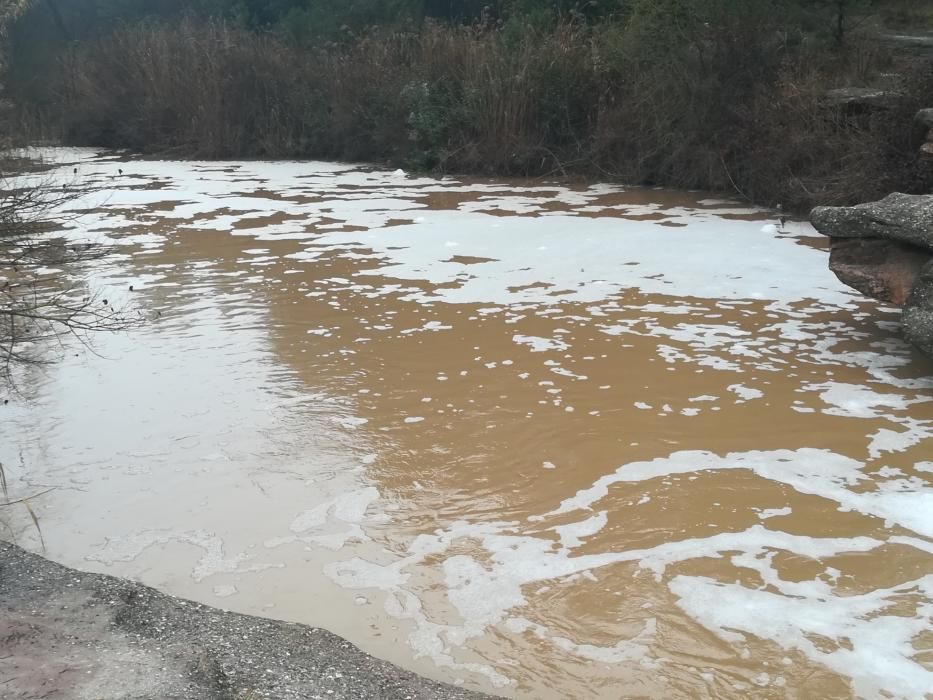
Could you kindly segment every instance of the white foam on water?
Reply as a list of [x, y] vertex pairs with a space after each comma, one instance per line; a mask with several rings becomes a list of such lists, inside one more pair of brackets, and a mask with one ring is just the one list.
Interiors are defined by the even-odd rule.
[[228, 556], [222, 539], [215, 534], [202, 530], [183, 532], [164, 530], [146, 530], [122, 537], [110, 537], [94, 552], [86, 555], [85, 559], [111, 566], [118, 562], [127, 562], [135, 559], [152, 546], [175, 544], [191, 545], [204, 551], [191, 573], [192, 578], [197, 582], [214, 575], [224, 573], [242, 573], [262, 571], [272, 568], [282, 568], [282, 564], [246, 564], [253, 557], [244, 553]]
[[827, 414], [846, 417], [869, 418], [884, 415], [879, 409], [883, 408], [890, 409], [905, 410], [912, 404], [933, 401], [933, 397], [924, 396], [911, 399], [899, 394], [881, 394], [870, 387], [836, 382], [825, 382], [820, 384], [811, 384], [803, 386], [805, 390], [818, 392], [823, 402], [830, 407], [822, 411]]
[[[417, 197], [436, 191], [458, 191], [458, 183], [406, 177], [401, 191], [395, 174], [315, 162], [242, 162], [229, 164], [230, 173], [199, 162], [146, 161], [146, 180], [161, 182], [161, 189], [126, 189], [126, 183], [107, 194], [108, 215], [88, 215], [103, 228], [113, 228], [120, 219], [119, 207], [141, 207], [174, 199], [176, 207], [158, 212], [160, 217], [184, 219], [182, 226], [228, 230], [262, 214], [284, 214], [295, 219], [282, 224], [248, 230], [257, 239], [304, 234], [317, 250], [368, 247], [384, 276], [453, 286], [409, 295], [414, 300], [508, 304], [531, 301], [541, 304], [603, 300], [622, 289], [637, 288], [646, 293], [725, 299], [763, 299], [785, 303], [817, 297], [824, 303], [847, 306], [852, 296], [825, 269], [824, 253], [796, 244], [794, 238], [762, 234], [753, 222], [722, 218], [726, 210], [626, 205], [626, 215], [663, 213], [666, 222], [690, 223], [689, 229], [658, 226], [656, 221], [626, 219], [625, 235], [619, 235], [616, 216], [590, 218], [560, 212], [544, 217], [510, 217], [508, 236], [501, 236], [502, 217], [470, 211], [475, 208], [523, 213], [540, 206], [535, 191], [549, 191], [548, 199], [578, 207], [614, 188], [594, 186], [580, 193], [563, 187], [529, 188], [462, 205], [455, 211], [429, 210]], [[82, 161], [82, 178], [104, 178], [112, 174], [113, 164], [95, 160], [92, 151], [45, 152], [60, 162]], [[302, 234], [303, 226], [317, 224], [322, 214], [349, 226], [368, 229], [348, 232], [336, 230]], [[495, 259], [474, 268], [465, 280], [461, 264], [449, 261], [450, 243], [455, 243], [458, 255]], [[692, 262], [700, 256], [715, 258], [737, 274], [711, 276]], [[416, 223], [385, 227], [389, 220], [414, 210], [420, 212]], [[260, 196], [268, 182], [276, 189], [268, 198]], [[93, 193], [79, 206], [91, 208]], [[435, 236], [436, 230], [445, 230], [447, 240]], [[484, 187], [469, 185], [474, 193]]]
[[[540, 588], [543, 582], [570, 579], [613, 564], [632, 563], [653, 573], [661, 582], [668, 567], [679, 562], [705, 557], [722, 558], [727, 552], [742, 552], [740, 566], [754, 561], [757, 568], [765, 572], [775, 551], [787, 551], [818, 560], [843, 553], [872, 551], [884, 543], [869, 537], [841, 538], [814, 538], [769, 530], [758, 524], [744, 531], [667, 542], [645, 549], [578, 555], [573, 551], [607, 524], [605, 512], [582, 521], [550, 528], [562, 540], [557, 547], [552, 539], [520, 534], [517, 523], [455, 523], [430, 535], [420, 535], [414, 540], [403, 558], [384, 564], [358, 558], [326, 566], [325, 572], [340, 585], [356, 588], [379, 589], [388, 594], [387, 612], [417, 625], [408, 642], [420, 652], [449, 666], [453, 649], [499, 625], [515, 633], [532, 628], [525, 624], [509, 613], [526, 605], [525, 588]], [[404, 589], [409, 573], [428, 559], [443, 558], [447, 598], [459, 613], [460, 622], [436, 623], [422, 608], [421, 601]], [[593, 660], [655, 664], [648, 642], [655, 635], [651, 620], [646, 618], [644, 634], [609, 649], [574, 643], [536, 623], [533, 632], [565, 651]], [[816, 582], [784, 583], [795, 595], [812, 594]], [[464, 542], [476, 543], [484, 554], [480, 559], [462, 553]], [[807, 622], [785, 616], [783, 624], [789, 627]], [[819, 596], [832, 595], [823, 583]], [[681, 585], [676, 592], [682, 600], [686, 595]]]
[[292, 521], [289, 528], [293, 535], [268, 539], [263, 544], [268, 550], [296, 542], [318, 545], [334, 551], [340, 550], [350, 542], [369, 542], [370, 538], [362, 527], [363, 522], [376, 523], [384, 521], [387, 517], [383, 512], [366, 514], [380, 498], [379, 490], [370, 486], [339, 494], [335, 497], [297, 515]]
[[611, 647], [605, 647], [577, 643], [568, 638], [554, 635], [544, 626], [521, 617], [510, 617], [504, 623], [505, 629], [514, 634], [530, 632], [540, 639], [551, 643], [559, 649], [577, 657], [606, 664], [635, 663], [648, 669], [656, 669], [660, 664], [651, 658], [650, 642], [654, 639], [657, 633], [657, 620], [649, 617], [644, 623], [642, 630], [632, 638], [621, 640]]
[[229, 597], [236, 594], [238, 590], [235, 585], [229, 584], [221, 584], [223, 585], [218, 585], [213, 588], [213, 591], [216, 596], [220, 598], [224, 598]]
[[[872, 699], [891, 693], [900, 698], [923, 698], [933, 686], [933, 673], [913, 659], [916, 652], [911, 643], [916, 636], [929, 631], [933, 625], [933, 605], [927, 602], [918, 605], [912, 601], [919, 593], [929, 600], [933, 594], [933, 575], [889, 589], [882, 589], [859, 595], [836, 595], [818, 582], [807, 582], [808, 595], [787, 591], [787, 583], [777, 580], [778, 592], [750, 588], [734, 583], [724, 583], [704, 577], [675, 576], [668, 585], [684, 611], [726, 641], [742, 643], [746, 634], [772, 641], [785, 650], [795, 650], [851, 680], [854, 693], [859, 698]], [[906, 604], [917, 610], [914, 615], [906, 616], [893, 611], [898, 604]], [[839, 641], [831, 651], [815, 642], [817, 636]]]
[[[657, 662], [651, 647], [655, 633], [654, 618], [645, 618], [643, 632], [610, 648], [576, 642], [511, 612], [526, 605], [525, 589], [556, 580], [568, 580], [614, 564], [631, 563], [650, 572], [669, 587], [683, 611], [732, 644], [745, 644], [743, 632], [797, 651], [851, 679], [860, 697], [874, 697], [878, 688], [916, 698], [917, 689], [929, 687], [930, 673], [914, 660], [910, 639], [929, 627], [933, 604], [918, 602], [915, 616], [903, 617], [892, 609], [897, 600], [909, 600], [916, 590], [929, 597], [931, 578], [859, 596], [836, 592], [830, 582], [839, 578], [827, 567], [827, 580], [783, 581], [771, 562], [777, 552], [788, 552], [818, 561], [841, 554], [873, 551], [886, 543], [873, 537], [821, 538], [790, 534], [756, 525], [745, 530], [670, 541], [644, 549], [578, 555], [574, 550], [606, 527], [609, 512], [604, 510], [576, 522], [562, 523], [548, 528], [559, 540], [522, 533], [518, 522], [475, 523], [457, 522], [432, 534], [416, 536], [404, 557], [383, 565], [359, 558], [327, 566], [327, 574], [342, 586], [379, 589], [389, 595], [386, 610], [417, 625], [408, 642], [417, 650], [444, 665], [453, 665], [452, 649], [497, 627], [515, 634], [530, 632], [569, 654], [606, 663], [635, 663], [649, 668]], [[859, 481], [855, 461], [814, 450], [798, 455], [786, 451], [743, 456], [755, 463], [795, 464], [791, 469], [801, 476], [825, 472], [817, 486], [833, 494], [844, 485]], [[436, 623], [405, 587], [411, 569], [441, 557], [448, 600], [459, 613], [460, 622]], [[727, 557], [734, 566], [755, 569], [769, 588], [759, 590], [681, 574], [665, 580], [667, 568], [690, 559]], [[682, 465], [697, 466], [697, 452], [673, 456], [668, 464], [646, 463], [631, 465], [630, 481], [686, 472]], [[573, 508], [566, 507], [532, 519], [536, 524], [605, 498], [604, 483], [599, 488], [578, 495]], [[832, 652], [816, 645], [808, 635], [849, 641]], [[917, 538], [891, 537], [888, 542], [929, 549]], [[791, 514], [790, 507], [759, 511], [761, 519]], [[485, 554], [477, 558], [463, 553], [463, 542], [472, 542]], [[930, 503], [889, 505], [924, 510]], [[743, 455], [728, 455], [723, 462], [742, 462]], [[490, 668], [479, 671], [501, 683]]]
[[[604, 206], [596, 198], [622, 188], [597, 185], [579, 191], [556, 185], [468, 184], [317, 162], [182, 163], [165, 161], [122, 163], [125, 175], [111, 181], [119, 164], [82, 149], [47, 151], [67, 176], [76, 162], [82, 178], [114, 189], [83, 195], [71, 208], [105, 210], [82, 215], [81, 225], [103, 241], [153, 252], [166, 245], [166, 236], [137, 231], [150, 223], [166, 222], [194, 237], [201, 230], [226, 231], [260, 241], [293, 240], [303, 249], [285, 256], [305, 264], [332, 257], [366, 262], [365, 280], [330, 277], [306, 293], [324, 297], [337, 290], [370, 298], [390, 295], [428, 307], [438, 303], [480, 305], [475, 317], [560, 317], [565, 324], [550, 337], [515, 333], [511, 340], [535, 353], [567, 353], [565, 360], [542, 363], [551, 373], [583, 382], [587, 376], [573, 372], [571, 323], [591, 324], [616, 344], [633, 337], [652, 338], [666, 367], [760, 374], [710, 391], [746, 402], [767, 396], [761, 373], [790, 372], [789, 365], [854, 367], [872, 378], [871, 386], [828, 380], [830, 372], [801, 385], [794, 411], [820, 410], [838, 418], [872, 421], [866, 440], [870, 458], [913, 448], [933, 436], [930, 424], [909, 415], [933, 386], [933, 377], [900, 377], [910, 352], [895, 339], [857, 352], [842, 349], [855, 332], [850, 323], [810, 319], [814, 314], [856, 309], [856, 297], [826, 270], [826, 255], [761, 222], [726, 218], [722, 215], [756, 213], [712, 200], [699, 204], [718, 209], [631, 204]], [[382, 591], [388, 614], [413, 622], [410, 646], [439, 665], [484, 675], [500, 686], [509, 680], [490, 665], [458, 662], [453, 650], [490, 631], [532, 635], [584, 660], [652, 666], [657, 621], [646, 613], [641, 633], [607, 647], [590, 644], [516, 614], [527, 602], [526, 587], [545, 591], [553, 582], [579, 580], [604, 567], [627, 564], [652, 574], [688, 615], [739, 649], [749, 634], [798, 652], [850, 678], [858, 695], [874, 698], [882, 691], [916, 698], [933, 686], [930, 673], [913, 659], [912, 637], [930, 628], [930, 577], [853, 597], [834, 588], [840, 572], [827, 568], [816, 581], [782, 581], [772, 562], [777, 551], [820, 559], [897, 544], [933, 553], [933, 495], [927, 481], [906, 469], [868, 472], [860, 460], [823, 450], [799, 449], [717, 454], [692, 450], [623, 465], [528, 522], [449, 522], [414, 539], [400, 555], [384, 550], [377, 561], [357, 556], [325, 565], [325, 573], [339, 586]], [[796, 536], [768, 528], [771, 519], [792, 514], [791, 507], [749, 508], [750, 528], [619, 551], [592, 551], [620, 507], [613, 499], [615, 486], [625, 493], [623, 508], [643, 506], [652, 497], [623, 486], [687, 474], [691, 480], [739, 469], [913, 533], [841, 538]], [[337, 551], [369, 539], [365, 526], [387, 522], [378, 489], [368, 486], [322, 500], [293, 518], [286, 536], [266, 541], [267, 548], [295, 543]], [[204, 550], [193, 574], [197, 580], [216, 574], [260, 570], [245, 553], [228, 556], [215, 533], [158, 531], [109, 540], [90, 559], [106, 563], [131, 560], [151, 546], [183, 543]], [[669, 575], [670, 566], [697, 558], [716, 558], [757, 573], [767, 587], [758, 589], [698, 576]], [[413, 572], [441, 560], [447, 599], [461, 619], [440, 618], [408, 588]], [[669, 397], [633, 404], [671, 420], [696, 415], [719, 396], [706, 394], [688, 399], [698, 408], [681, 408]], [[433, 193], [469, 194], [455, 209], [431, 210], [427, 201]], [[751, 330], [721, 318], [728, 311], [774, 319]], [[329, 419], [346, 431], [359, 430], [367, 420], [344, 412]], [[451, 329], [437, 320], [399, 331], [400, 336]], [[635, 292], [669, 299], [623, 305], [619, 296]], [[561, 316], [568, 302], [590, 304], [586, 316]], [[759, 673], [752, 685], [781, 687], [781, 677]], [[562, 202], [576, 211], [543, 213], [544, 201]], [[815, 634], [849, 643], [830, 649], [809, 639]], [[702, 260], [714, 259], [731, 274], [710, 275]], [[464, 265], [453, 257], [488, 258], [482, 265]], [[332, 330], [318, 325], [307, 333], [330, 338]], [[919, 462], [913, 472], [931, 473], [933, 462]], [[248, 256], [267, 255], [268, 248], [247, 248]], [[280, 224], [260, 223], [272, 215], [286, 217]], [[618, 217], [658, 215], [653, 221]], [[801, 236], [812, 232], [804, 225], [794, 226]]]
[[513, 335], [513, 341], [517, 344], [529, 346], [532, 352], [543, 352], [551, 350], [560, 351], [567, 350], [570, 346], [566, 343], [557, 339], [537, 337], [538, 336], [529, 336], [518, 334]]
[[405, 329], [401, 331], [401, 334], [405, 335], [418, 332], [449, 330], [453, 328], [451, 325], [446, 325], [438, 321], [428, 321], [422, 326], [417, 328]]
[[761, 510], [758, 514], [758, 518], [762, 520], [788, 515], [792, 514], [792, 508], [788, 507], [782, 507], [784, 508], [768, 509]]
[[887, 452], [902, 452], [913, 446], [933, 439], [933, 424], [928, 421], [918, 421], [911, 418], [903, 418], [892, 416], [884, 416], [904, 429], [900, 431], [882, 428], [870, 435], [870, 442], [868, 448], [869, 454], [874, 460]]
[[741, 384], [734, 384], [727, 387], [727, 389], [737, 395], [742, 401], [747, 401], [764, 397], [764, 393], [760, 390], [748, 387]]
[[[508, 221], [510, 236], [501, 236], [502, 217], [485, 214], [426, 210], [423, 223], [357, 232], [325, 232], [315, 243], [339, 247], [364, 246], [371, 249], [383, 275], [404, 280], [424, 280], [442, 288], [410, 294], [410, 300], [427, 302], [516, 304], [527, 303], [597, 302], [630, 287], [648, 294], [672, 294], [695, 297], [737, 299], [760, 299], [788, 303], [816, 297], [838, 306], [850, 305], [851, 297], [841, 284], [827, 278], [824, 254], [785, 239], [759, 234], [746, 222], [723, 219], [691, 221], [690, 230], [661, 227], [650, 221], [627, 221], [625, 235], [617, 234], [617, 219], [593, 219], [564, 214], [545, 217], [516, 217]], [[434, 232], [438, 230], [462, 231], [457, 254], [496, 259], [472, 269], [469, 279], [462, 278], [462, 266], [449, 260], [449, 248]], [[691, 262], [701, 256], [729, 260], [728, 267], [740, 271], [737, 275], [711, 275]], [[667, 210], [672, 218], [688, 218], [685, 211]], [[636, 269], [626, 264], [635, 258], [640, 262]]]
[[583, 538], [596, 534], [604, 528], [608, 520], [607, 511], [602, 511], [588, 519], [575, 523], [560, 526], [556, 526], [552, 529], [558, 536], [563, 547], [570, 549], [580, 546], [583, 542]]
[[622, 483], [635, 483], [680, 474], [698, 474], [731, 470], [746, 470], [770, 481], [787, 485], [800, 493], [818, 496], [835, 502], [842, 508], [898, 524], [926, 537], [933, 537], [933, 490], [918, 481], [899, 479], [889, 481], [875, 491], [857, 490], [849, 487], [862, 487], [874, 482], [863, 470], [864, 465], [856, 460], [825, 450], [804, 448], [796, 450], [751, 451], [720, 456], [706, 451], [682, 451], [663, 458], [623, 465], [614, 472], [599, 479], [591, 486], [564, 500], [551, 514], [556, 515], [588, 509], [609, 495], [612, 485]]

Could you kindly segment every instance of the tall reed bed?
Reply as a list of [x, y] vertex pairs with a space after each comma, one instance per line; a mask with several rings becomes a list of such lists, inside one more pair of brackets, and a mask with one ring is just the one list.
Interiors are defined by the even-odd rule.
[[872, 44], [853, 41], [845, 53], [817, 47], [804, 38], [783, 32], [775, 17], [755, 14], [754, 1], [743, 14], [732, 9], [723, 16], [671, 29], [670, 18], [637, 17], [625, 26], [561, 22], [544, 28], [514, 23], [490, 28], [425, 24], [418, 32], [368, 32], [336, 45], [308, 49], [273, 33], [252, 32], [219, 21], [126, 25], [95, 41], [74, 47], [60, 62], [58, 118], [65, 141], [201, 157], [339, 158], [383, 161], [425, 169], [507, 175], [586, 175], [681, 187], [736, 192], [754, 201], [802, 209], [817, 203], [842, 203], [870, 198], [892, 189], [913, 190], [930, 186], [913, 168], [907, 141], [908, 125], [914, 110], [933, 102], [933, 69], [929, 64], [899, 65], [890, 108], [856, 118], [824, 103], [825, 89], [855, 80], [870, 81], [893, 66]]

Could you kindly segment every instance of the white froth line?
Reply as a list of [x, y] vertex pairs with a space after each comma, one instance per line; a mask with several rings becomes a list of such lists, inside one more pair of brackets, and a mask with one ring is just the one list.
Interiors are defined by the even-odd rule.
[[588, 510], [595, 503], [609, 495], [609, 487], [617, 483], [633, 483], [670, 475], [738, 469], [751, 471], [762, 478], [790, 486], [799, 492], [833, 500], [843, 508], [899, 524], [927, 537], [933, 537], [933, 490], [917, 491], [912, 483], [910, 490], [899, 491], [892, 487], [872, 492], [855, 492], [845, 487], [869, 479], [862, 469], [864, 465], [852, 459], [824, 450], [804, 448], [798, 450], [754, 451], [727, 454], [724, 458], [706, 451], [685, 451], [674, 453], [669, 457], [623, 465], [615, 472], [599, 479], [590, 487], [563, 501], [559, 507], [547, 515], [556, 515], [579, 510]]
[[[883, 613], [903, 599], [906, 604], [919, 590], [928, 600], [933, 592], [933, 576], [861, 595], [789, 596], [764, 590], [753, 590], [736, 583], [723, 583], [704, 577], [676, 576], [670, 583], [671, 591], [679, 597], [678, 604], [685, 612], [726, 641], [744, 641], [743, 633], [775, 642], [784, 649], [797, 649], [813, 660], [852, 680], [855, 695], [860, 698], [878, 698], [884, 691], [902, 698], [922, 698], [933, 688], [933, 674], [911, 658], [917, 653], [910, 643], [917, 635], [928, 631], [933, 621], [933, 605], [921, 602], [917, 615], [912, 617]], [[814, 634], [836, 640], [847, 639], [849, 644], [840, 644], [828, 652], [812, 641]]]

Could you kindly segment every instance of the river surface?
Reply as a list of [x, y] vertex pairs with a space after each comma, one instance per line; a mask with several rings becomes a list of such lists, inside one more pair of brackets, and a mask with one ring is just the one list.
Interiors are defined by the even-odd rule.
[[[56, 149], [45, 152], [60, 183], [99, 187], [70, 205], [69, 234], [113, 243], [117, 251], [85, 271], [102, 296], [146, 320], [137, 330], [94, 338], [91, 351], [69, 344], [58, 363], [20, 375], [21, 391], [0, 407], [0, 452], [13, 497], [55, 487], [33, 501], [48, 556], [73, 567], [137, 579], [165, 591], [228, 609], [324, 626], [378, 656], [435, 678], [514, 698], [925, 698], [933, 685], [933, 367], [898, 338], [898, 312], [850, 293], [828, 272], [825, 243], [800, 221], [776, 231], [771, 213], [693, 194], [613, 186], [424, 178], [348, 165], [313, 162], [166, 162]], [[25, 510], [6, 509], [5, 533], [33, 551], [43, 549]]]

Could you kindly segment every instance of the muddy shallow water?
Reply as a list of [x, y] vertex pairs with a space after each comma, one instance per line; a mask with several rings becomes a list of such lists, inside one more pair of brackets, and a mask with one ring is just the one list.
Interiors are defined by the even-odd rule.
[[[84, 151], [53, 150], [62, 178], [102, 185], [73, 205], [75, 226], [119, 250], [88, 273], [105, 294], [149, 319], [139, 331], [95, 338], [94, 353], [70, 350], [59, 364], [19, 378], [26, 390], [0, 409], [0, 454], [15, 496], [55, 486], [35, 503], [49, 557], [73, 566], [135, 578], [163, 590], [229, 609], [325, 626], [371, 652], [432, 677], [516, 698], [925, 697], [933, 682], [933, 366], [898, 339], [897, 313], [850, 293], [829, 273], [820, 240], [802, 222], [774, 232], [769, 213], [695, 195], [621, 187], [438, 180], [327, 163], [191, 163], [121, 160]], [[35, 529], [21, 512], [8, 523], [21, 544], [39, 550]]]

